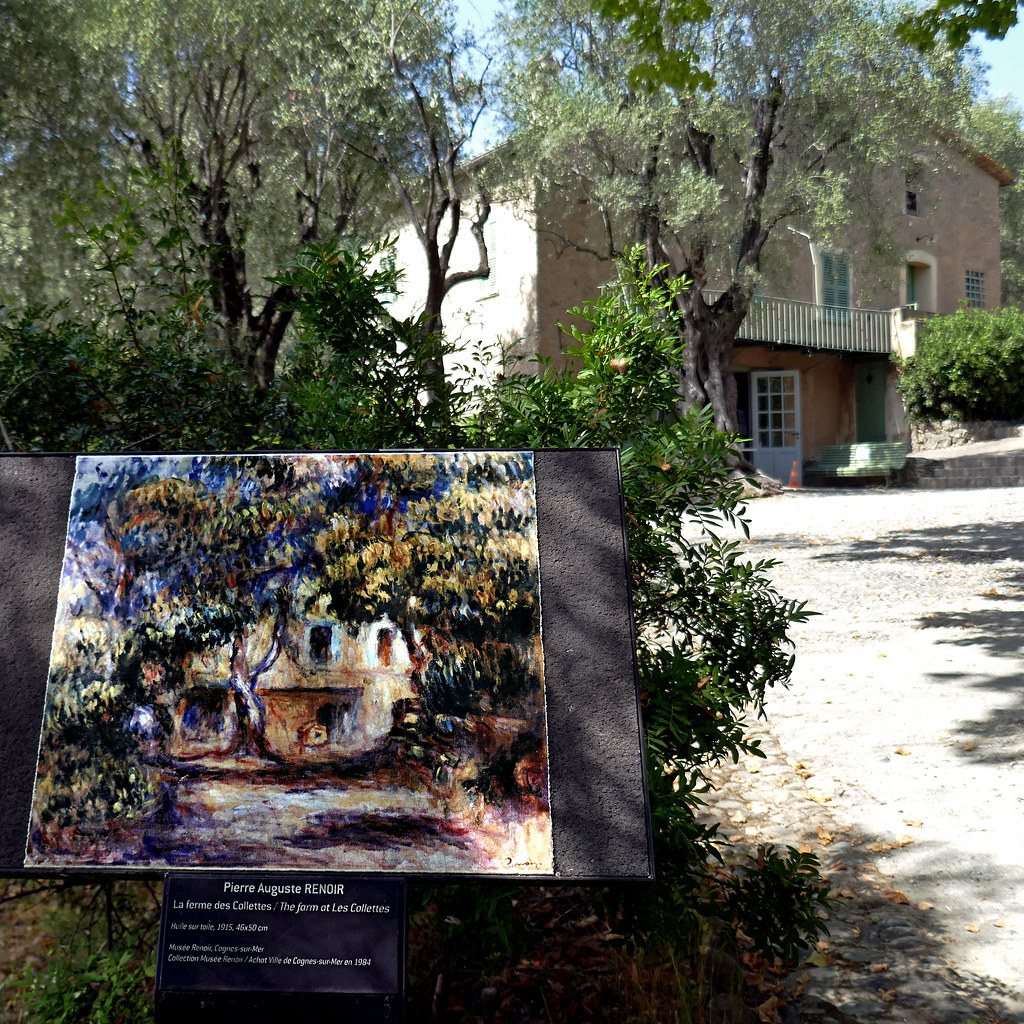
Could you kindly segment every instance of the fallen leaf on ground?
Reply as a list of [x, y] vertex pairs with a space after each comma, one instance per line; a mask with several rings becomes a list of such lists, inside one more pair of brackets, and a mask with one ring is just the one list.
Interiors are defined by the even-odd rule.
[[757, 1014], [760, 1021], [764, 1024], [781, 1024], [781, 1018], [778, 1011], [781, 1004], [779, 998], [774, 995], [754, 1009]]
[[878, 658], [886, 658], [888, 654], [884, 653], [880, 653], [875, 656]]
[[926, 911], [934, 909], [934, 905], [926, 901], [921, 901], [916, 904], [916, 908], [920, 911]]
[[975, 924], [969, 924], [965, 926], [965, 930], [972, 933], [976, 933], [980, 932], [980, 926]]
[[816, 790], [808, 790], [808, 799], [820, 804], [825, 804], [831, 802], [832, 796]]
[[824, 967], [828, 965], [828, 959], [825, 953], [817, 951], [808, 958], [808, 963], [816, 967]]
[[872, 852], [885, 852], [900, 848], [913, 843], [914, 841], [911, 837], [905, 836], [897, 836], [894, 840], [888, 841], [878, 840], [868, 845], [867, 849]]
[[999, 592], [994, 588], [984, 592], [988, 596], [999, 596]]
[[1003, 928], [1008, 926], [1008, 922], [1004, 920], [998, 920], [994, 922], [994, 926], [999, 928]]
[[898, 755], [905, 756], [909, 756], [911, 753], [911, 751], [901, 747], [896, 749], [895, 752]]
[[966, 752], [972, 751], [976, 749], [976, 745], [972, 742], [963, 745], [962, 749]]
[[826, 846], [832, 843], [833, 839], [833, 835], [820, 825], [816, 831], [816, 833], [821, 844]]
[[879, 995], [883, 1002], [890, 1003], [895, 1002], [898, 996], [897, 989], [892, 989], [888, 990], [878, 989]]
[[910, 901], [906, 894], [898, 890], [884, 890], [883, 894], [887, 899], [896, 904], [909, 904]]
[[924, 823], [920, 820], [906, 818], [908, 819], [904, 819], [904, 823], [909, 826], [914, 827], [921, 827]]
[[813, 853], [813, 846], [807, 843], [803, 843], [798, 846], [798, 852], [802, 854], [809, 854]]
[[890, 968], [890, 964], [886, 963], [879, 963], [875, 964], [872, 964], [871, 967], [872, 972], [877, 973], [887, 972]]
[[835, 891], [836, 895], [846, 898], [852, 899], [857, 897], [858, 895], [857, 891], [851, 886], [843, 886], [836, 890]]

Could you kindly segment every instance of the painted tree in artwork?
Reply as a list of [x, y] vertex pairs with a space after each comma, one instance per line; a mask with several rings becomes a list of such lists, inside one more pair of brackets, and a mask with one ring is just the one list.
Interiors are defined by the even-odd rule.
[[137, 690], [148, 715], [159, 715], [158, 691], [172, 690], [183, 681], [184, 666], [192, 655], [225, 647], [230, 649], [228, 684], [238, 709], [240, 750], [265, 755], [265, 711], [257, 690], [260, 677], [279, 658], [295, 578], [314, 569], [316, 560], [308, 538], [318, 492], [314, 485], [296, 478], [294, 466], [280, 461], [223, 458], [179, 459], [174, 463], [144, 459], [118, 462], [81, 493], [78, 512], [79, 528], [73, 539], [76, 565], [99, 610], [119, 631], [114, 677], [124, 686]]
[[535, 512], [532, 491], [532, 468], [526, 456], [475, 453], [444, 457], [410, 455], [397, 459], [368, 458], [352, 514], [326, 537], [325, 585], [332, 607], [341, 620], [367, 621], [386, 615], [398, 624], [413, 661], [413, 684], [427, 707], [439, 713], [462, 715], [482, 699], [488, 704], [518, 695], [512, 691], [528, 679], [533, 639], [539, 635]]

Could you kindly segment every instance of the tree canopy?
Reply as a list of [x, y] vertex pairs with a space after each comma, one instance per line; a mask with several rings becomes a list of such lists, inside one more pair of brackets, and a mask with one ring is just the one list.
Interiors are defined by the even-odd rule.
[[[930, 126], [949, 121], [969, 100], [970, 78], [955, 53], [940, 49], [926, 58], [895, 39], [893, 17], [850, 0], [821, 3], [714, 3], [706, 20], [663, 24], [658, 44], [668, 53], [691, 52], [708, 78], [695, 88], [675, 88], [672, 70], [661, 81], [656, 60], [644, 69], [642, 84], [633, 84], [637, 66], [629, 5], [625, 5], [626, 28], [575, 0], [522, 4], [507, 25], [520, 71], [511, 76], [507, 99], [514, 114], [516, 152], [552, 197], [576, 196], [597, 212], [586, 237], [549, 225], [566, 242], [610, 259], [639, 242], [650, 267], [666, 266], [668, 275], [690, 279], [694, 287], [677, 293], [678, 326], [685, 341], [683, 393], [692, 404], [711, 403], [720, 427], [735, 427], [731, 345], [764, 269], [782, 260], [781, 229], [790, 224], [828, 242], [853, 222], [868, 239], [867, 251], [897, 260], [877, 188], [920, 146], [934, 146]], [[721, 281], [722, 295], [705, 301], [704, 288]]]
[[[385, 3], [259, 0], [204, 8], [179, 0], [149, 0], [82, 4], [71, 18], [56, 7], [48, 19], [34, 6], [15, 4], [5, 8], [7, 78], [0, 113], [0, 217], [6, 225], [0, 293], [44, 303], [82, 299], [80, 282], [68, 272], [76, 257], [53, 224], [64, 196], [79, 219], [102, 223], [115, 214], [132, 173], [160, 171], [176, 204], [175, 231], [149, 259], [173, 272], [187, 249], [199, 256], [202, 308], [222, 347], [250, 384], [264, 390], [277, 372], [279, 352], [292, 317], [289, 286], [268, 283], [306, 244], [379, 237], [389, 223], [406, 216], [420, 236], [429, 283], [423, 329], [437, 330], [444, 295], [462, 280], [488, 273], [482, 226], [489, 210], [485, 195], [458, 168], [485, 102], [484, 85], [463, 71], [470, 39], [456, 35], [448, 8], [391, 0]], [[452, 267], [451, 250], [459, 230], [470, 230], [479, 245], [480, 267]]]
[[942, 39], [957, 48], [966, 45], [972, 33], [982, 31], [989, 38], [1001, 39], [1018, 22], [1019, 0], [936, 0], [922, 11], [904, 20], [900, 26], [901, 36], [921, 49], [929, 49]]

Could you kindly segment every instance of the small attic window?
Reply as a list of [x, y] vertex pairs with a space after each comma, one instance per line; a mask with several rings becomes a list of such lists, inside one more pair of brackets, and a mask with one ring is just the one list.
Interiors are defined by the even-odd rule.
[[905, 211], [908, 215], [921, 216], [920, 197], [920, 171], [912, 171], [905, 174]]

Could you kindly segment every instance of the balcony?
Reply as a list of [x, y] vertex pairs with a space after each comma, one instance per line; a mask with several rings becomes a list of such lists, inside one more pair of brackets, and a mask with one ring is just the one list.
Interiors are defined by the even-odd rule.
[[[901, 311], [828, 306], [774, 297], [754, 296], [746, 317], [737, 334], [737, 340], [836, 352], [889, 354], [900, 345], [897, 338], [902, 320]], [[721, 291], [704, 290], [705, 299], [709, 304], [721, 296]]]

